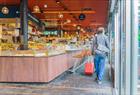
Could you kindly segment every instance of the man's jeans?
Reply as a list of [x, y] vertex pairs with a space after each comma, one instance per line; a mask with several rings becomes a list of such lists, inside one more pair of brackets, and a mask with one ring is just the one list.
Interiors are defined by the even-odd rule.
[[103, 56], [99, 54], [95, 54], [94, 62], [97, 76], [98, 78], [98, 80], [102, 80], [103, 78], [105, 67], [105, 62], [106, 56]]

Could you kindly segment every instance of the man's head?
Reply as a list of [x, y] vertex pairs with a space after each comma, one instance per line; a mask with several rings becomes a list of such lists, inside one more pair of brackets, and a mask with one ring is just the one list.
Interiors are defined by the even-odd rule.
[[99, 27], [97, 30], [97, 34], [101, 34], [105, 32], [104, 28], [103, 27]]

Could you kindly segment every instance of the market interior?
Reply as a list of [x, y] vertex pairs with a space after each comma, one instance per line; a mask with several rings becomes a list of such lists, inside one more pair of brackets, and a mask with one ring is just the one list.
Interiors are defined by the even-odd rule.
[[75, 62], [80, 62], [87, 56], [91, 55], [91, 47], [92, 39], [96, 31], [97, 27], [101, 26], [106, 28], [108, 23], [109, 5], [109, 1], [107, 0], [49, 0], [0, 0], [0, 42], [0, 68], [1, 66], [0, 73], [0, 81], [5, 82], [47, 82], [51, 81], [60, 75], [64, 72], [75, 66]]
[[[82, 0], [84, 1], [78, 0], [69, 0], [71, 1], [65, 0], [28, 0], [28, 48], [31, 49], [46, 49], [44, 43], [52, 43], [56, 43], [60, 44], [60, 42], [65, 43], [75, 42], [75, 40], [79, 40], [77, 42], [78, 45], [82, 43], [86, 42], [86, 40], [90, 40], [91, 36], [95, 33], [97, 27], [101, 26], [106, 27], [108, 20], [108, 7], [109, 3], [108, 0]], [[7, 15], [1, 12], [0, 15], [0, 32], [1, 30], [0, 36], [2, 39], [1, 44], [2, 42], [2, 50], [16, 50], [21, 49], [23, 48], [19, 46], [24, 43], [24, 35], [22, 38], [21, 35], [22, 35], [21, 30], [21, 24], [20, 17], [21, 19], [20, 12], [20, 7], [21, 3], [20, 0], [0, 0], [0, 4], [2, 5], [0, 9], [2, 10], [3, 6], [8, 8], [4, 10], [4, 12], [8, 10], [8, 11]]]

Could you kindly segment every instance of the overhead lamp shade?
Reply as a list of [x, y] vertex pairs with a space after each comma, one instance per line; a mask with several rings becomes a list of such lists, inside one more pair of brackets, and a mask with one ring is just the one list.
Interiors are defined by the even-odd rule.
[[44, 8], [47, 8], [49, 6], [46, 4], [45, 3]]
[[39, 6], [35, 5], [33, 8], [33, 12], [38, 13], [40, 12], [40, 10]]
[[83, 33], [86, 33], [86, 31], [83, 31]]
[[59, 4], [60, 2], [61, 1], [57, 0], [56, 3]]
[[63, 14], [59, 13], [58, 17], [61, 18], [63, 18]]
[[78, 24], [77, 29], [78, 30], [82, 29], [81, 28]]
[[84, 31], [83, 27], [82, 29], [81, 27], [81, 31]]
[[76, 27], [76, 24], [73, 24], [74, 27]]
[[9, 10], [6, 6], [2, 8], [1, 12], [4, 14], [8, 14], [9, 12]]
[[69, 19], [67, 19], [67, 23], [71, 23], [71, 20]]

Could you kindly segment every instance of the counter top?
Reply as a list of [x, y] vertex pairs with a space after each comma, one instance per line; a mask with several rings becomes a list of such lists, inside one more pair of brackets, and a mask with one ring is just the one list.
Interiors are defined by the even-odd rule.
[[[1, 57], [51, 57], [60, 55], [73, 52], [77, 51], [81, 51], [82, 50], [78, 50], [74, 49], [76, 50], [69, 50], [58, 52], [50, 53], [49, 55], [49, 52], [47, 56], [45, 55], [40, 55], [41, 53], [39, 55], [39, 53], [34, 56], [30, 54], [28, 55], [29, 54], [25, 55], [16, 55], [12, 56], [14, 55], [10, 55], [0, 56]], [[6, 52], [5, 51], [5, 53], [6, 53]], [[45, 53], [45, 52], [44, 51], [44, 53]]]
[[25, 56], [9, 56], [11, 57], [5, 56], [6, 57], [2, 56], [0, 58], [0, 82], [33, 82], [31, 83], [38, 82], [36, 83], [45, 82], [49, 82], [56, 78], [66, 71], [68, 70], [73, 66], [74, 66], [75, 61], [79, 60], [80, 61], [82, 59], [77, 59], [73, 58], [73, 56], [80, 53], [82, 51], [75, 51], [73, 52], [67, 52], [59, 54], [55, 56], [55, 55], [51, 57], [52, 56], [47, 57], [43, 57]]

